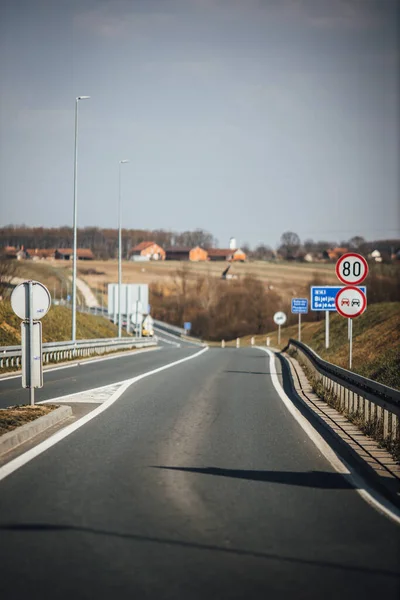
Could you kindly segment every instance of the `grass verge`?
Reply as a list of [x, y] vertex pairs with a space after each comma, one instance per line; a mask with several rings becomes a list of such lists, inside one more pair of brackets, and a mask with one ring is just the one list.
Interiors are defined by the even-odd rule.
[[305, 365], [297, 351], [291, 349], [287, 353], [297, 360], [305, 374], [315, 394], [329, 405], [342, 414], [352, 423], [358, 427], [366, 436], [372, 438], [378, 443], [379, 447], [386, 449], [392, 455], [396, 462], [400, 464], [400, 439], [395, 439], [391, 436], [384, 436], [384, 431], [383, 420], [377, 416], [373, 409], [366, 420], [359, 407], [355, 410], [347, 410], [340, 401], [340, 399], [333, 391], [328, 389], [315, 377], [310, 369]]
[[[42, 320], [43, 332], [43, 342], [67, 341], [71, 339], [71, 324], [72, 314], [70, 308], [63, 306], [52, 306], [49, 311]], [[118, 337], [118, 327], [102, 316], [97, 316], [92, 314], [77, 312], [77, 339], [93, 339]], [[21, 342], [21, 321], [12, 310], [10, 302], [4, 301], [0, 303], [0, 346], [19, 345]], [[123, 330], [123, 335], [125, 338], [128, 334]]]
[[[365, 313], [353, 321], [353, 360], [352, 371], [366, 377], [394, 388], [400, 390], [400, 302], [395, 302], [373, 304], [368, 307]], [[330, 347], [325, 349], [325, 324], [324, 320], [317, 322], [307, 322], [302, 325], [302, 341], [310, 347], [324, 359], [338, 366], [348, 369], [349, 359], [348, 324], [346, 319], [337, 314], [330, 313]], [[298, 339], [298, 326], [289, 326], [281, 329], [281, 343], [278, 345], [278, 335], [276, 330], [267, 334], [254, 336], [255, 344], [265, 346], [268, 335], [271, 346], [282, 349], [286, 346], [289, 338]], [[241, 339], [241, 347], [251, 345], [251, 335]], [[237, 342], [231, 341], [225, 345], [234, 347]]]
[[35, 405], [33, 406], [29, 405], [15, 406], [4, 409], [0, 409], [0, 436], [40, 417], [45, 415], [58, 408], [58, 405], [45, 404], [47, 405]]

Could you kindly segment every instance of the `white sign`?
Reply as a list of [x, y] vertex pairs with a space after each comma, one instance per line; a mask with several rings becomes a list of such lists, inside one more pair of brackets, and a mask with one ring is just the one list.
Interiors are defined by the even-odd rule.
[[365, 311], [367, 304], [366, 295], [357, 287], [353, 286], [349, 286], [341, 289], [338, 293], [335, 300], [337, 312], [343, 316], [349, 318], [354, 318], [360, 315]]
[[134, 325], [139, 324], [143, 321], [143, 314], [144, 316], [143, 306], [141, 302], [137, 301], [134, 306], [133, 308], [133, 312], [131, 316], [131, 321]]
[[278, 325], [284, 325], [286, 322], [287, 318], [285, 313], [281, 311], [275, 313], [273, 318], [275, 323]]
[[[33, 320], [41, 319], [49, 310], [51, 303], [51, 297], [47, 288], [42, 284], [36, 281], [32, 281], [32, 316]], [[14, 289], [11, 295], [11, 305], [16, 315], [23, 320], [29, 319], [29, 281], [20, 284]]]
[[338, 260], [336, 264], [336, 275], [341, 282], [348, 285], [358, 285], [368, 276], [368, 264], [364, 257], [355, 253], [347, 253]]
[[[143, 307], [147, 307], [149, 303], [149, 291], [148, 284], [121, 284], [121, 315], [129, 315], [136, 311], [136, 301], [140, 301], [143, 305]], [[108, 314], [111, 315], [119, 313], [119, 302], [118, 298], [119, 286], [113, 283], [114, 284], [108, 284]]]

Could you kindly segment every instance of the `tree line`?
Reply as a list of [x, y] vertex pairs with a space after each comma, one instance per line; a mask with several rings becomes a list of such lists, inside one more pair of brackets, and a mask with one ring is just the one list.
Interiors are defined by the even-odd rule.
[[[11, 246], [28, 249], [72, 248], [73, 243], [73, 229], [69, 227], [58, 227], [52, 228], [17, 226], [10, 225], [0, 229], [0, 247]], [[181, 232], [167, 231], [162, 229], [156, 230], [122, 229], [122, 253], [124, 258], [128, 258], [133, 247], [144, 241], [153, 241], [164, 248], [181, 246], [190, 247], [201, 246], [205, 248], [216, 247], [217, 241], [212, 234], [201, 229]], [[96, 257], [100, 259], [116, 258], [118, 250], [118, 230], [93, 227], [78, 228], [78, 247], [91, 249]]]
[[[297, 233], [290, 231], [286, 231], [281, 236], [277, 249], [273, 250], [271, 246], [261, 243], [252, 249], [247, 242], [240, 246], [250, 259], [259, 260], [273, 260], [277, 255], [286, 260], [302, 260], [308, 253], [321, 256], [328, 249], [341, 247], [367, 254], [374, 250], [379, 250], [389, 261], [391, 255], [398, 251], [400, 247], [400, 240], [380, 240], [368, 242], [361, 236], [355, 236], [347, 240], [338, 242], [334, 240], [321, 240], [315, 241], [309, 238], [302, 241]], [[152, 230], [138, 229], [122, 229], [122, 253], [124, 258], [128, 258], [133, 247], [143, 241], [153, 241], [165, 248], [182, 246], [191, 248], [200, 246], [206, 249], [218, 246], [218, 241], [211, 233], [202, 229], [180, 232], [161, 229]], [[53, 248], [70, 248], [73, 244], [73, 228], [65, 226], [49, 228], [8, 225], [0, 229], [0, 247], [9, 246], [46, 249]], [[96, 258], [103, 259], [116, 258], [118, 250], [118, 230], [109, 228], [86, 227], [78, 229], [78, 247], [91, 249]]]

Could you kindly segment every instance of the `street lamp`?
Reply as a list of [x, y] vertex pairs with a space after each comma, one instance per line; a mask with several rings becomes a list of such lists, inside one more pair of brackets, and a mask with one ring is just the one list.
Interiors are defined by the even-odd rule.
[[79, 100], [89, 99], [91, 96], [78, 96], [75, 101], [75, 137], [74, 160], [74, 194], [73, 217], [73, 270], [72, 293], [72, 342], [76, 341], [76, 297], [76, 279], [77, 257], [77, 152], [78, 130], [78, 104]]
[[[121, 220], [121, 165], [124, 164], [129, 163], [129, 160], [124, 159], [119, 161], [119, 176], [118, 199], [118, 337], [121, 338], [122, 332], [122, 324], [121, 305], [122, 273], [122, 243]], [[129, 312], [127, 309], [127, 319]]]

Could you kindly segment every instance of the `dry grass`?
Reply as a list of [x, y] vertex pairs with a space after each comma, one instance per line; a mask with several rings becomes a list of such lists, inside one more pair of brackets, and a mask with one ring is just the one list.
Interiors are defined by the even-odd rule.
[[[371, 304], [363, 315], [353, 321], [353, 361], [352, 370], [364, 376], [395, 388], [400, 389], [400, 302]], [[343, 368], [349, 369], [349, 345], [347, 337], [347, 320], [339, 315], [330, 313], [330, 348], [325, 350], [325, 321], [311, 322], [302, 324], [302, 341], [309, 346], [323, 358]], [[297, 339], [298, 333], [297, 325], [281, 328], [281, 342], [279, 346], [277, 329], [265, 335], [255, 336], [255, 344], [265, 346], [267, 336], [270, 337], [270, 346], [282, 349], [287, 345], [289, 338]], [[249, 346], [251, 342], [251, 336], [246, 336], [240, 340], [241, 347]], [[226, 342], [226, 347], [235, 347], [236, 341]]]
[[4, 409], [0, 409], [0, 436], [40, 417], [45, 415], [59, 407], [56, 405], [46, 404], [48, 405], [34, 406], [27, 405], [19, 406], [15, 406]]
[[[327, 285], [337, 283], [333, 264], [298, 264], [276, 263], [261, 261], [252, 262], [233, 264], [229, 272], [241, 278], [250, 275], [258, 278], [284, 297], [290, 298], [294, 295], [308, 294], [309, 283], [315, 273], [319, 274]], [[144, 283], [161, 285], [167, 289], [173, 287], [176, 273], [183, 265], [190, 279], [201, 277], [219, 278], [226, 267], [228, 263], [200, 262], [158, 261], [144, 262], [123, 261], [123, 280], [127, 283]], [[78, 264], [78, 276], [85, 281], [94, 290], [102, 290], [106, 293], [108, 283], [117, 281], [117, 260], [93, 261]], [[87, 271], [92, 269], [99, 274], [88, 273]], [[65, 268], [69, 265], [61, 265], [61, 269]]]
[[[71, 339], [71, 322], [72, 314], [69, 308], [62, 306], [52, 306], [49, 311], [42, 320], [43, 330], [43, 342], [65, 341]], [[92, 339], [117, 337], [118, 329], [115, 325], [102, 316], [97, 316], [90, 314], [77, 312], [77, 339]], [[8, 300], [0, 303], [0, 346], [17, 345], [21, 343], [20, 329], [21, 327], [21, 320], [14, 313]], [[128, 335], [123, 330], [123, 336]]]

